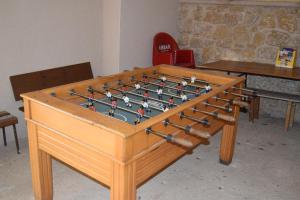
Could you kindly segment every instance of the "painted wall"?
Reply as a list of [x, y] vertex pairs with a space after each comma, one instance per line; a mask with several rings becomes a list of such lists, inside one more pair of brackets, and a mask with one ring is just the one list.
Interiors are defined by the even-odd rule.
[[119, 72], [120, 60], [120, 34], [121, 12], [121, 0], [101, 0], [101, 6], [102, 12], [101, 16], [102, 26], [101, 30], [102, 30], [100, 38], [101, 38], [101, 52], [102, 52], [101, 57], [101, 74], [106, 75], [115, 73]]
[[152, 65], [152, 40], [154, 35], [158, 32], [167, 32], [176, 37], [177, 33], [178, 8], [179, 0], [124, 0], [122, 1], [121, 24], [121, 32], [120, 55], [120, 71], [127, 69], [130, 69], [134, 66], [148, 66]]
[[[17, 110], [20, 103], [15, 103], [8, 76], [54, 67], [83, 62], [91, 61], [93, 68], [94, 74], [99, 74], [103, 71], [100, 67], [101, 43], [101, 19], [101, 0], [95, 0], [84, 1], [80, 0], [46, 0], [42, 1], [38, 0], [1, 0], [0, 3], [0, 97], [0, 110], [6, 110], [19, 117], [20, 124], [17, 129], [21, 137], [26, 136], [23, 113]], [[8, 129], [8, 140], [12, 139], [11, 129]]]

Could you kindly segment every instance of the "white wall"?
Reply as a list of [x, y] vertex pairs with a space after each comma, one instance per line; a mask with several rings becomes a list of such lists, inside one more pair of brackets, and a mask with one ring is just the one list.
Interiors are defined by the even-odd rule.
[[152, 65], [152, 40], [154, 35], [158, 32], [167, 32], [176, 37], [177, 35], [177, 24], [179, 1], [177, 0], [122, 0], [121, 23], [121, 32], [120, 55], [120, 71], [126, 69], [130, 69], [134, 66], [148, 66]]
[[[101, 36], [101, 0], [90, 0], [86, 1], [80, 0], [1, 0], [0, 3], [0, 110], [6, 110], [18, 116], [20, 123], [18, 127], [19, 133], [23, 138], [26, 134], [23, 117], [23, 113], [17, 110], [20, 103], [15, 103], [9, 80], [9, 76], [48, 68], [89, 61], [92, 63], [94, 74], [100, 74], [102, 70], [100, 67], [101, 41], [100, 34]], [[8, 129], [8, 140], [12, 139], [11, 129]]]
[[101, 6], [102, 10], [101, 21], [102, 19], [102, 29], [101, 27], [102, 32], [101, 39], [102, 43], [101, 46], [102, 51], [101, 60], [101, 73], [106, 75], [115, 73], [119, 72], [120, 58], [119, 60], [120, 54], [120, 34], [121, 12], [121, 0], [101, 0], [102, 4]]
[[[94, 75], [110, 74], [137, 66], [147, 66], [152, 64], [152, 39], [156, 32], [164, 31], [176, 36], [177, 32], [176, 28], [178, 7], [178, 0], [56, 0], [0, 0], [0, 7], [0, 110], [6, 110], [17, 116], [20, 122], [18, 128], [21, 138], [27, 135], [23, 115], [17, 108], [22, 104], [15, 102], [9, 80], [9, 76], [24, 73], [60, 66], [88, 61], [91, 61]], [[12, 134], [8, 134], [8, 140], [12, 140]]]

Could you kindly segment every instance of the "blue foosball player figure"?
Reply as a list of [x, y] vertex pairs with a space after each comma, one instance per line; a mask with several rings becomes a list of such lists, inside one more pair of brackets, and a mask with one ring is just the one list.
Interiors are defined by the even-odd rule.
[[210, 85], [209, 84], [208, 82], [205, 87], [205, 92], [207, 93], [211, 91], [212, 89]]
[[183, 85], [182, 87], [181, 83], [178, 83], [176, 87], [176, 92], [177, 96], [181, 96], [180, 95], [183, 89]]

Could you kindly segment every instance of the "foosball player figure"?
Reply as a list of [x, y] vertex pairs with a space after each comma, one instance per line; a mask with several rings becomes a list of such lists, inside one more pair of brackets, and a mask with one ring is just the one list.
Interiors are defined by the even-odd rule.
[[182, 83], [178, 83], [176, 87], [176, 92], [177, 96], [180, 96], [181, 92], [182, 92], [183, 88], [181, 84]]
[[89, 98], [88, 101], [90, 102], [91, 101], [92, 103], [95, 98], [94, 93], [94, 91], [93, 90], [89, 90], [89, 94], [90, 93], [88, 97]]
[[111, 100], [112, 96], [111, 92], [108, 90], [106, 90], [105, 93], [106, 97]]
[[168, 101], [168, 105], [171, 109], [174, 105], [174, 98], [171, 96]]
[[195, 97], [198, 97], [200, 94], [200, 88], [198, 87], [196, 87], [195, 92], [195, 94], [196, 92]]
[[169, 107], [165, 105], [163, 105], [163, 112], [167, 112], [169, 109]]
[[117, 107], [117, 99], [116, 98], [112, 98], [111, 101], [111, 109], [109, 111], [109, 116], [114, 116], [115, 111]]
[[184, 88], [188, 85], [187, 81], [184, 79], [183, 79], [181, 83]]
[[143, 95], [145, 99], [148, 99], [150, 95], [149, 94], [148, 90], [145, 90]]
[[141, 89], [141, 85], [137, 82], [135, 84], [135, 88], [138, 94], [141, 94], [140, 87]]
[[92, 111], [96, 111], [96, 109], [93, 102], [91, 101], [89, 102], [88, 103], [88, 109]]
[[205, 92], [207, 93], [211, 91], [212, 89], [210, 85], [209, 84], [208, 82], [205, 87]]
[[160, 79], [164, 82], [168, 79], [164, 76], [161, 76]]
[[186, 102], [188, 100], [187, 96], [184, 92], [180, 95], [182, 102]]
[[127, 107], [132, 107], [132, 105], [131, 105], [129, 97], [125, 94], [124, 93], [122, 99], [123, 99], [125, 104], [126, 104]]
[[143, 99], [142, 104], [143, 107], [146, 112], [151, 112], [151, 108], [150, 110], [149, 105], [147, 99]]
[[162, 87], [159, 86], [157, 90], [156, 90], [158, 97], [159, 100], [162, 100], [163, 91]]
[[166, 86], [166, 82], [162, 80], [161, 80], [159, 84], [160, 87], [165, 87]]
[[147, 75], [143, 75], [142, 81], [146, 84], [148, 84], [148, 80], [149, 82], [148, 77]]
[[144, 109], [145, 108], [141, 105], [139, 109], [137, 110], [137, 114], [136, 119], [134, 123], [135, 124], [137, 124], [141, 122], [141, 120], [145, 113]]
[[128, 91], [128, 87], [125, 85], [122, 86], [122, 91], [124, 92]]
[[194, 76], [192, 76], [190, 80], [191, 80], [191, 84], [195, 84], [196, 80], [196, 77]]

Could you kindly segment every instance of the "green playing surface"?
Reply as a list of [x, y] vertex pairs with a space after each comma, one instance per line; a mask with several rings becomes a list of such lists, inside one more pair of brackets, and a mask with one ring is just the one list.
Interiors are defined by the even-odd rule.
[[[126, 94], [129, 97], [132, 107], [127, 107], [125, 103], [122, 99], [122, 93], [113, 95], [113, 96], [117, 97], [117, 108], [114, 114], [114, 118], [127, 122], [133, 125], [137, 117], [137, 115], [121, 109], [119, 108], [124, 108], [136, 112], [141, 105], [143, 98], [144, 91], [143, 87], [147, 88], [150, 97], [157, 100], [148, 99], [149, 108], [151, 109], [151, 112], [146, 112], [145, 110], [145, 115], [152, 117], [162, 113], [163, 105], [168, 105], [168, 101], [170, 97], [168, 94], [172, 94], [172, 95], [176, 96], [176, 89], [163, 88], [163, 92], [162, 99], [165, 103], [157, 101], [158, 97], [156, 90], [159, 86], [151, 84], [152, 83], [158, 84], [160, 81], [153, 81], [146, 85], [141, 85], [142, 89], [137, 90], [133, 88], [129, 88]], [[97, 112], [100, 112], [106, 115], [109, 115], [111, 101], [107, 97], [97, 100], [108, 103], [109, 105], [104, 104], [99, 102], [93, 102]], [[180, 97], [173, 97], [174, 103], [178, 105], [183, 103]], [[175, 87], [178, 83], [174, 83], [167, 80], [166, 82], [166, 86], [171, 87]], [[183, 90], [191, 91], [195, 91], [196, 87], [190, 86], [186, 86]], [[195, 94], [189, 93], [190, 92], [185, 92], [188, 98], [188, 99], [192, 99], [196, 97]], [[199, 95], [205, 93], [205, 89], [201, 90]], [[82, 106], [87, 107], [87, 102], [82, 104]], [[148, 120], [144, 116], [141, 121]], [[136, 96], [140, 94], [142, 96]]]

